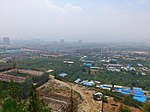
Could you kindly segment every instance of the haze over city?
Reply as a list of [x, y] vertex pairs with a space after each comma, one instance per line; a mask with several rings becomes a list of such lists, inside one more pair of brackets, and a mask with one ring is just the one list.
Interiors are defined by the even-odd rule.
[[85, 41], [116, 42], [114, 41], [121, 42], [141, 42], [150, 41], [150, 1], [148, 0], [93, 0], [34, 0], [0, 0], [0, 37], [9, 37], [13, 39], [41, 39], [54, 40], [58, 40], [62, 38], [68, 41], [72, 41], [81, 39], [81, 40]]
[[150, 0], [0, 0], [0, 112], [150, 112]]

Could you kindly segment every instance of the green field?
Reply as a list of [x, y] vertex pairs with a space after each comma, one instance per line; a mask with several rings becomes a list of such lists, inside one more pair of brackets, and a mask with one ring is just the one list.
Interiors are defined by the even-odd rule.
[[[29, 58], [17, 60], [17, 67], [20, 68], [32, 69], [44, 71], [44, 72], [50, 69], [54, 69], [54, 73], [53, 71], [51, 74], [56, 76], [57, 75], [60, 73], [67, 73], [68, 75], [62, 78], [61, 76], [62, 81], [63, 80], [74, 82], [77, 78], [81, 78], [83, 80], [96, 80], [101, 82], [105, 84], [109, 84], [113, 83], [124, 86], [131, 86], [132, 83], [134, 83], [134, 86], [138, 87], [142, 87], [145, 90], [150, 90], [150, 74], [144, 75], [146, 76], [132, 74], [132, 73], [124, 71], [118, 72], [110, 72], [105, 69], [103, 70], [99, 70], [96, 72], [92, 72], [90, 69], [83, 66], [83, 62], [79, 61], [79, 59], [78, 57], [68, 56], [54, 58], [53, 57], [45, 58], [33, 59]], [[70, 65], [68, 64], [64, 64], [63, 61], [65, 60], [70, 60], [75, 62], [75, 63]], [[145, 62], [141, 61], [139, 62], [148, 66], [149, 65], [149, 61]], [[129, 63], [133, 63], [133, 65], [136, 65], [137, 62], [125, 62], [123, 61], [121, 62], [126, 64]], [[19, 75], [24, 77], [24, 74], [17, 74], [15, 75]], [[102, 64], [98, 63], [96, 63], [100, 65]]]

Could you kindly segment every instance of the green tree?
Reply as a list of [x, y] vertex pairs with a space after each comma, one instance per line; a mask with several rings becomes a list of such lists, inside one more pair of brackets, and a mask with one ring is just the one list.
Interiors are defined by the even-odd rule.
[[35, 86], [32, 84], [30, 88], [29, 102], [28, 110], [31, 112], [51, 112], [51, 109], [46, 108], [45, 104], [44, 103], [41, 99], [39, 99], [36, 93]]
[[131, 110], [126, 106], [121, 105], [119, 111], [120, 112], [131, 112]]
[[114, 87], [115, 83], [111, 83], [112, 86], [110, 90], [112, 92], [113, 89], [114, 91]]
[[3, 84], [4, 83], [0, 82], [0, 105], [2, 105], [4, 98], [5, 100], [6, 95], [6, 91], [3, 90]]
[[0, 104], [0, 112], [51, 112], [51, 110], [47, 108], [42, 100], [41, 100], [37, 97], [35, 87], [34, 88], [33, 83], [30, 90], [30, 94], [29, 98], [28, 98], [25, 100], [21, 98], [22, 92], [20, 86], [19, 86], [13, 82], [11, 81], [8, 86], [7, 90], [2, 90], [1, 85], [0, 88], [0, 93], [5, 92], [5, 96], [4, 96], [0, 94], [1, 97], [0, 98], [1, 103]]
[[1, 93], [3, 92], [5, 95], [5, 97], [3, 94], [3, 98], [1, 102], [1, 107], [2, 107], [1, 111], [4, 112], [27, 112], [26, 105], [26, 101], [21, 99], [22, 97], [22, 92], [21, 87], [12, 81], [8, 84], [8, 86], [7, 90], [2, 90]]
[[91, 75], [91, 70], [89, 68], [88, 73], [88, 75]]
[[21, 87], [12, 81], [11, 81], [8, 86], [7, 91], [8, 96], [13, 99], [20, 100], [21, 100], [22, 95], [22, 91]]
[[83, 72], [87, 72], [86, 71], [85, 67], [81, 67], [81, 71]]
[[23, 108], [19, 102], [16, 101], [18, 100], [12, 99], [5, 99], [5, 100], [2, 106], [2, 111], [0, 112], [28, 112], [24, 109], [24, 105]]

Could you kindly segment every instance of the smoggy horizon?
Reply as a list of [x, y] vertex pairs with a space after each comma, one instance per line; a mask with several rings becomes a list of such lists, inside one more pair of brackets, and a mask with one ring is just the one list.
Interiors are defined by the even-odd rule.
[[30, 40], [34, 39], [58, 41], [58, 40], [63, 39], [66, 41], [75, 41], [79, 40], [95, 42], [97, 41], [100, 42], [150, 42], [150, 0], [128, 0], [124, 1], [114, 0], [115, 1], [107, 0], [75, 0], [77, 1], [69, 0], [12, 0], [0, 0], [0, 38], [7, 37], [14, 39], [18, 39]]

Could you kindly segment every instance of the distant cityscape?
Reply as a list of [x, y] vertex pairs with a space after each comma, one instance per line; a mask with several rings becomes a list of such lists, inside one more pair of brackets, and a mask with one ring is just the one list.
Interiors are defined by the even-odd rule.
[[[0, 81], [7, 83], [13, 81], [19, 84], [24, 85], [22, 89], [23, 91], [23, 98], [26, 98], [29, 94], [28, 86], [32, 81], [36, 86], [40, 97], [42, 97], [44, 101], [48, 102], [49, 107], [56, 111], [60, 110], [63, 111], [67, 109], [71, 109], [70, 105], [70, 101], [68, 99], [72, 96], [75, 102], [78, 102], [80, 93], [82, 100], [86, 100], [87, 104], [81, 103], [81, 105], [91, 105], [95, 104], [95, 106], [90, 108], [92, 109], [96, 108], [96, 106], [101, 105], [99, 109], [103, 108], [108, 111], [113, 107], [117, 111], [119, 108], [119, 106], [114, 107], [114, 105], [110, 106], [109, 101], [114, 103], [116, 105], [121, 105], [115, 101], [121, 99], [125, 97], [130, 97], [123, 102], [131, 102], [124, 105], [132, 106], [129, 108], [132, 110], [139, 110], [137, 107], [141, 105], [141, 103], [145, 103], [150, 100], [150, 62], [150, 44], [134, 43], [127, 43], [118, 44], [106, 43], [84, 42], [81, 40], [74, 42], [67, 42], [63, 39], [60, 39], [60, 41], [52, 41], [48, 42], [40, 41], [32, 41], [28, 42], [24, 41], [20, 41], [17, 45], [8, 37], [4, 37], [1, 42], [0, 49]], [[72, 88], [73, 90], [78, 92], [79, 94], [72, 93], [75, 95], [73, 96], [65, 90], [66, 87]], [[104, 93], [108, 103], [104, 103], [104, 108], [103, 105], [102, 99], [96, 103], [97, 98], [102, 98]], [[58, 87], [59, 90], [61, 85], [64, 89], [58, 92]], [[52, 82], [55, 89], [51, 90], [51, 86]], [[77, 108], [78, 104], [76, 104], [71, 108]], [[46, 95], [45, 91], [49, 91], [50, 93]], [[63, 94], [69, 94], [65, 97]], [[115, 94], [120, 95], [117, 98]], [[86, 89], [87, 93], [83, 93]], [[111, 108], [107, 108], [108, 105]], [[92, 99], [93, 103], [90, 102]], [[91, 95], [93, 97], [91, 100]]]
[[150, 112], [150, 0], [0, 0], [0, 112]]

